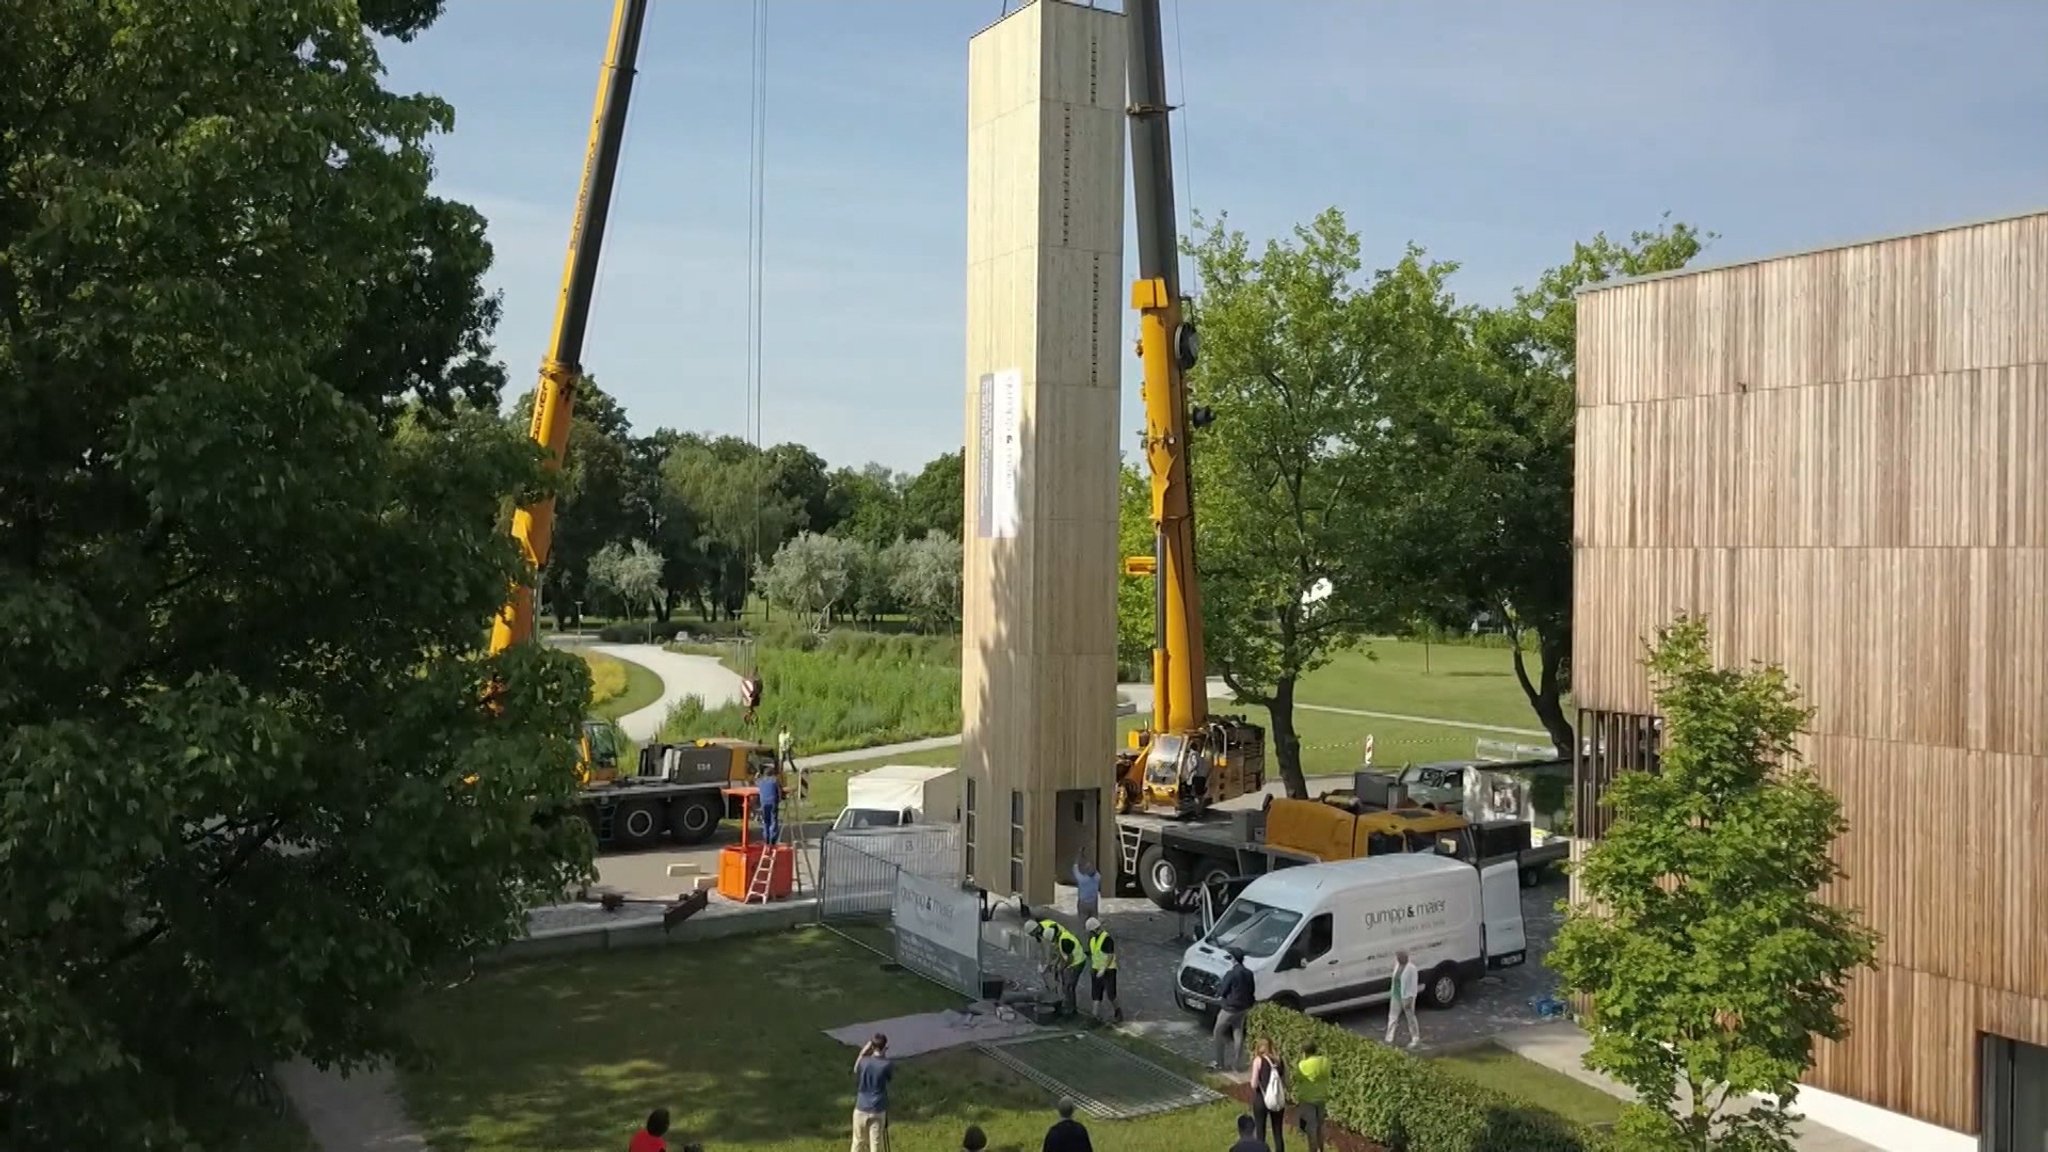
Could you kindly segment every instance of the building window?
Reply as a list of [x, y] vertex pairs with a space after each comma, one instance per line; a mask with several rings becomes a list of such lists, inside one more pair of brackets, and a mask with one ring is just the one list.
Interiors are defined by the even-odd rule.
[[1980, 1093], [1980, 1148], [1985, 1152], [2048, 1152], [2048, 1048], [1985, 1033], [1981, 1038], [1979, 1069]]
[[1642, 714], [1581, 710], [1579, 714], [1579, 744], [1574, 757], [1573, 836], [1583, 839], [1596, 839], [1604, 835], [1612, 821], [1612, 813], [1601, 804], [1608, 786], [1622, 771], [1656, 771], [1659, 766], [1662, 718]]
[[1012, 892], [1022, 892], [1024, 885], [1024, 847], [1025, 843], [1024, 818], [1026, 807], [1024, 793], [1020, 790], [1012, 790], [1010, 796], [1010, 888]]
[[973, 880], [975, 876], [975, 868], [978, 790], [976, 781], [971, 775], [965, 779], [965, 798], [963, 815], [964, 833], [964, 848], [963, 869], [966, 879]]

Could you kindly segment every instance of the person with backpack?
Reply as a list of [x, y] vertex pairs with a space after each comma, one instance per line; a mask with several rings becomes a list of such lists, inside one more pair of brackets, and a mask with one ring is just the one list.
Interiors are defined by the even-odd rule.
[[1251, 1069], [1252, 1098], [1251, 1105], [1256, 1134], [1263, 1136], [1270, 1129], [1268, 1146], [1272, 1152], [1284, 1152], [1284, 1120], [1287, 1101], [1286, 1065], [1278, 1057], [1271, 1038], [1262, 1037], [1256, 1041]]

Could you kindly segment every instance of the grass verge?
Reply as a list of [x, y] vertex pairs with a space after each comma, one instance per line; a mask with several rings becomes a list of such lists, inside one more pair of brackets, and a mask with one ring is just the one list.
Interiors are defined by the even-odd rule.
[[[441, 1152], [617, 1151], [650, 1108], [667, 1105], [673, 1114], [672, 1147], [695, 1139], [712, 1148], [784, 1152], [834, 1146], [848, 1137], [854, 1052], [822, 1034], [824, 1029], [957, 1005], [958, 999], [901, 972], [884, 971], [880, 958], [831, 933], [811, 931], [583, 957], [487, 971], [465, 986], [425, 996], [413, 1014], [415, 1033], [435, 1057], [431, 1067], [406, 1074], [401, 1081], [410, 1113]], [[1049, 1095], [967, 1049], [901, 1061], [892, 1091], [891, 1146], [907, 1151], [956, 1149], [964, 1126], [978, 1123], [996, 1149], [1036, 1147], [1053, 1117]], [[1089, 1122], [1098, 1146], [1126, 1152], [1172, 1152], [1228, 1144], [1238, 1106], [1220, 1103], [1134, 1122]]]
[[593, 681], [592, 713], [612, 721], [658, 702], [665, 686], [656, 673], [640, 664], [605, 654], [585, 651], [579, 654], [590, 665]]
[[1492, 1044], [1434, 1057], [1431, 1062], [1465, 1079], [1555, 1112], [1577, 1123], [1589, 1126], [1609, 1125], [1618, 1120], [1625, 1102], [1602, 1090]]

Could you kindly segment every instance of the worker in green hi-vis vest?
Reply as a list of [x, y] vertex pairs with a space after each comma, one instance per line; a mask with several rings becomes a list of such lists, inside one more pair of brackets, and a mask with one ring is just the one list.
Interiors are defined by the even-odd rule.
[[1319, 1054], [1317, 1045], [1313, 1041], [1303, 1044], [1301, 1060], [1297, 1064], [1292, 1091], [1297, 1105], [1297, 1124], [1307, 1139], [1308, 1152], [1324, 1152], [1323, 1129], [1330, 1083], [1330, 1060]]

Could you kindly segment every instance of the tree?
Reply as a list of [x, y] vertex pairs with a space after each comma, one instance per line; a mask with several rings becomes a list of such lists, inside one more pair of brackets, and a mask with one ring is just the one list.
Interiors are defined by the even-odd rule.
[[[1846, 827], [1839, 802], [1801, 762], [1796, 743], [1811, 716], [1780, 667], [1718, 668], [1703, 621], [1682, 617], [1661, 631], [1647, 658], [1663, 723], [1658, 770], [1620, 775], [1606, 793], [1614, 822], [1577, 870], [1585, 902], [1569, 912], [1549, 961], [1571, 991], [1591, 997], [1593, 1042], [1586, 1063], [1634, 1088], [1639, 1101], [1623, 1124], [1652, 1149], [1791, 1150], [1788, 1109], [1797, 1096], [1799, 1077], [1812, 1065], [1814, 1037], [1842, 1040], [1848, 1029], [1840, 1011], [1846, 982], [1857, 969], [1872, 966], [1877, 942], [1853, 910], [1829, 905], [1817, 889], [1840, 876], [1829, 849]], [[1735, 1116], [1724, 1108], [1752, 1093], [1769, 1093], [1779, 1101]]]
[[903, 525], [907, 535], [916, 538], [935, 532], [942, 532], [956, 540], [962, 537], [964, 510], [964, 452], [956, 450], [936, 457], [904, 485], [902, 500]]
[[765, 456], [737, 438], [723, 437], [712, 442], [684, 438], [662, 465], [663, 484], [680, 504], [692, 510], [699, 532], [698, 547], [716, 563], [713, 581], [717, 605], [735, 615], [746, 603], [749, 573], [794, 534], [802, 510], [776, 487], [774, 472]]
[[477, 649], [521, 562], [499, 524], [505, 504], [546, 484], [537, 453], [495, 413], [501, 373], [485, 358], [495, 305], [480, 284], [491, 255], [475, 212], [429, 195], [428, 134], [450, 123], [439, 100], [386, 93], [371, 33], [414, 33], [439, 6], [425, 3], [154, 5], [45, 0], [12, 6], [0, 53], [0, 374], [9, 413], [0, 430], [0, 986], [0, 1145], [15, 1150], [226, 1147], [267, 1071], [285, 1059], [353, 1065], [404, 1051], [403, 1008], [425, 980], [517, 936], [530, 907], [587, 878], [590, 838], [574, 821], [540, 820], [574, 799], [575, 728], [589, 685], [578, 660], [531, 646], [488, 660]]
[[894, 548], [878, 548], [855, 541], [857, 559], [847, 600], [857, 618], [873, 622], [883, 615], [899, 609], [895, 588], [901, 552]]
[[780, 496], [799, 511], [801, 517], [794, 525], [818, 533], [831, 533], [837, 521], [831, 498], [829, 475], [825, 461], [807, 447], [793, 443], [782, 443], [767, 449], [765, 454], [775, 488]]
[[[1601, 280], [1678, 269], [1699, 253], [1705, 236], [1680, 222], [1637, 234], [1621, 244], [1603, 234], [1575, 247], [1572, 261], [1544, 273], [1533, 289], [1517, 291], [1513, 307], [1472, 313], [1473, 355], [1469, 363], [1442, 374], [1416, 397], [1418, 435], [1428, 446], [1412, 479], [1423, 494], [1414, 507], [1421, 522], [1398, 538], [1415, 546], [1408, 566], [1442, 613], [1470, 618], [1483, 611], [1496, 615], [1510, 631], [1517, 680], [1560, 755], [1572, 755], [1575, 737], [1563, 700], [1570, 688], [1573, 474], [1577, 291]], [[1524, 654], [1530, 647], [1537, 658], [1533, 675]]]
[[922, 628], [933, 631], [959, 620], [961, 611], [963, 552], [961, 542], [942, 532], [934, 532], [920, 539], [900, 541], [889, 550], [894, 554], [891, 564], [896, 598]]
[[831, 478], [831, 498], [836, 515], [835, 532], [879, 548], [887, 546], [904, 535], [902, 499], [898, 478], [885, 466], [872, 463], [861, 469], [843, 468], [833, 471]]
[[1412, 247], [1394, 268], [1376, 273], [1363, 288], [1352, 282], [1361, 267], [1358, 240], [1334, 208], [1254, 257], [1244, 236], [1218, 222], [1201, 230], [1190, 248], [1206, 290], [1195, 308], [1204, 352], [1189, 382], [1194, 401], [1213, 409], [1216, 419], [1191, 445], [1208, 657], [1240, 700], [1267, 708], [1278, 765], [1290, 795], [1305, 796], [1293, 696], [1298, 679], [1365, 635], [1396, 620], [1406, 582], [1392, 570], [1394, 528], [1409, 522], [1402, 509], [1413, 448], [1403, 402], [1465, 344], [1445, 282], [1454, 265], [1430, 261]]
[[823, 632], [831, 627], [833, 611], [847, 595], [860, 562], [860, 544], [818, 533], [802, 532], [781, 547], [761, 576], [762, 591], [769, 600], [799, 614], [816, 631]]
[[615, 597], [628, 618], [637, 617], [642, 610], [652, 611], [663, 600], [663, 557], [643, 540], [635, 539], [627, 546], [607, 543], [588, 563], [588, 580], [593, 587]]
[[[1151, 675], [1151, 655], [1156, 639], [1154, 583], [1149, 579], [1124, 577], [1119, 580], [1117, 599], [1118, 637], [1118, 664], [1122, 675], [1148, 680]], [[1151, 519], [1150, 483], [1140, 468], [1127, 462], [1121, 466], [1119, 509], [1119, 541], [1121, 557], [1153, 555], [1156, 534]]]

